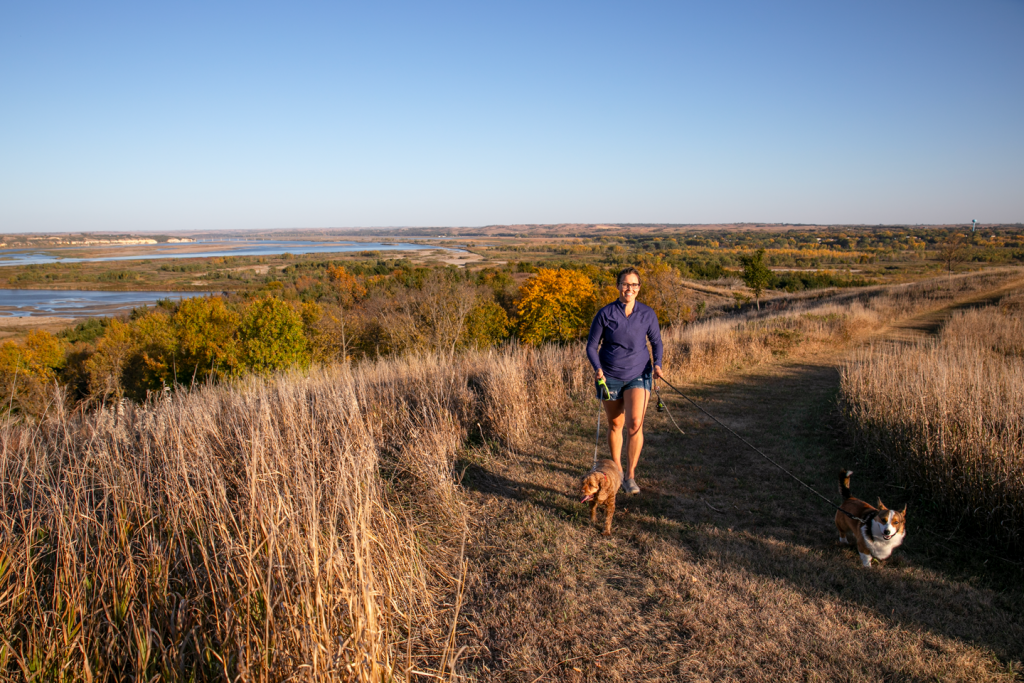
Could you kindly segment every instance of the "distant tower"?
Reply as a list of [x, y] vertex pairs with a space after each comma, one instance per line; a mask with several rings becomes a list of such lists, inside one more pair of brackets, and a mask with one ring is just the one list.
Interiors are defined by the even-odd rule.
[[972, 233], [974, 233], [976, 229], [976, 225], [977, 221], [973, 219], [972, 220]]

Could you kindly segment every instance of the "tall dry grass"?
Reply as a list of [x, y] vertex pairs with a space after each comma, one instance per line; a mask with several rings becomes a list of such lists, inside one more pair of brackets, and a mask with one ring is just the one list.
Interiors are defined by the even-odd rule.
[[670, 375], [691, 380], [712, 378], [737, 367], [766, 363], [799, 347], [806, 350], [824, 346], [830, 347], [845, 344], [859, 334], [875, 329], [879, 326], [879, 317], [857, 303], [848, 305], [820, 304], [810, 309], [711, 319], [679, 329], [670, 329], [662, 336], [665, 343], [665, 366]]
[[[539, 437], [553, 417], [592, 392], [592, 375], [580, 345], [534, 349], [511, 347], [455, 356], [422, 355], [204, 388], [152, 404], [86, 413], [65, 411], [60, 400], [41, 423], [0, 425], [0, 677], [7, 679], [281, 680], [298, 677], [314, 680], [450, 679], [461, 651], [454, 642], [464, 571], [460, 548], [467, 522], [458, 491], [457, 461], [462, 452], [483, 442], [507, 454]], [[786, 309], [666, 331], [666, 370], [686, 376], [714, 375], [734, 363], [763, 362], [797, 344], [835, 344], [904, 312], [933, 304], [914, 303], [915, 290], [928, 298], [943, 282], [895, 294], [880, 290], [866, 298], [795, 304]], [[993, 276], [953, 278], [960, 293], [993, 286]]]
[[575, 398], [588, 384], [578, 349], [511, 349], [450, 359], [428, 355], [369, 364], [352, 371], [342, 367], [183, 393], [159, 403], [85, 414], [58, 411], [40, 424], [0, 426], [0, 674], [4, 679], [261, 680], [374, 680], [448, 678], [455, 669], [454, 632], [461, 592], [460, 545], [466, 522], [457, 490], [455, 461], [471, 433], [513, 449], [533, 438], [551, 413]]
[[963, 521], [1018, 552], [1024, 550], [1024, 334], [1024, 312], [993, 306], [956, 313], [943, 328], [938, 339], [909, 346], [873, 345], [858, 353], [842, 370], [842, 397], [848, 421], [856, 438], [880, 456], [900, 482], [922, 489], [943, 507], [949, 522]]
[[[982, 271], [940, 276], [903, 285], [870, 287], [834, 292], [827, 295], [828, 302], [835, 305], [844, 306], [858, 303], [878, 317], [881, 322], [890, 322], [915, 315], [929, 310], [938, 309], [983, 291], [995, 289], [1021, 279], [1024, 275], [1024, 269], [1017, 267], [1007, 267]], [[816, 305], [812, 299], [801, 305], [812, 307]]]
[[789, 300], [776, 300], [762, 312], [750, 310], [744, 314], [705, 320], [683, 327], [671, 328], [664, 333], [666, 370], [679, 379], [705, 379], [715, 377], [735, 367], [766, 363], [799, 347], [809, 351], [840, 346], [879, 330], [887, 324], [967, 298], [972, 294], [993, 289], [1024, 276], [1024, 270], [1016, 267], [982, 272], [940, 277], [904, 285], [867, 288]]

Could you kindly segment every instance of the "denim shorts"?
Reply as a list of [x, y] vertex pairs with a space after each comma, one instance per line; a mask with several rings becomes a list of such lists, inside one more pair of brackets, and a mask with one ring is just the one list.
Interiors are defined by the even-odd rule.
[[652, 373], [648, 371], [643, 373], [638, 377], [630, 381], [619, 380], [614, 378], [606, 377], [605, 381], [611, 396], [611, 399], [605, 399], [602, 388], [595, 381], [595, 386], [598, 400], [617, 400], [623, 397], [621, 392], [626, 389], [641, 388], [649, 392], [652, 390]]

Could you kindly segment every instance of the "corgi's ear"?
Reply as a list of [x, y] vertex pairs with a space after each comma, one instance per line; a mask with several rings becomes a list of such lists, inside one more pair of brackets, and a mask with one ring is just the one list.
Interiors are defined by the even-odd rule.
[[877, 507], [879, 510], [883, 510], [887, 509], [886, 507], [879, 497], [878, 499], [877, 497]]
[[907, 504], [905, 504], [904, 507], [900, 513], [902, 517], [903, 516], [905, 519], [907, 508]]

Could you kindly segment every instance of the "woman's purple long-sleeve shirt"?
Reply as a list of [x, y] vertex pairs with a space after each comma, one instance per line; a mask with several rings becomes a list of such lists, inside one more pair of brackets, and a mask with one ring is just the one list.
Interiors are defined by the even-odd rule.
[[660, 366], [662, 361], [662, 344], [657, 316], [651, 308], [639, 302], [634, 302], [634, 308], [630, 316], [625, 316], [625, 305], [617, 300], [599, 310], [592, 323], [587, 341], [587, 355], [594, 369], [603, 369], [605, 376], [622, 381], [630, 381], [640, 376], [643, 372], [652, 370], [646, 342], [650, 341], [655, 365]]

